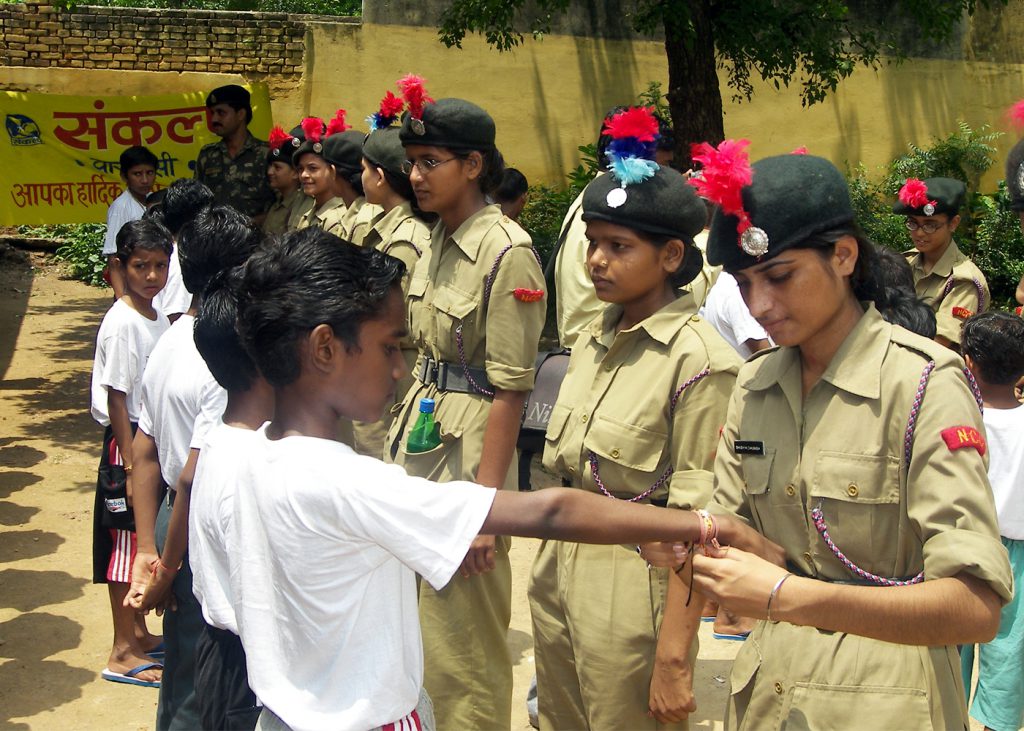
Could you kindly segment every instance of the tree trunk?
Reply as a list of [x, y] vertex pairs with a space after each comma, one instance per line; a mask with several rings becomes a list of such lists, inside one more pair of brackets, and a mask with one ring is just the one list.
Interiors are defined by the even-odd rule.
[[714, 40], [710, 14], [710, 0], [677, 0], [668, 3], [664, 13], [665, 44], [669, 76], [667, 99], [670, 107], [676, 143], [676, 166], [685, 171], [690, 167], [690, 144], [706, 141], [716, 145], [724, 139], [723, 105], [717, 71]]

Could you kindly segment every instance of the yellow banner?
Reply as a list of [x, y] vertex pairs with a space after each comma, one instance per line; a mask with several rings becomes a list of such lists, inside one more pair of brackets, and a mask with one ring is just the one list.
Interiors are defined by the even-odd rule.
[[[125, 190], [118, 163], [121, 152], [134, 145], [146, 145], [159, 159], [155, 189], [164, 188], [176, 179], [193, 177], [194, 162], [202, 146], [218, 139], [208, 128], [205, 104], [206, 90], [171, 95], [122, 97], [68, 96], [0, 91], [0, 115], [4, 118], [6, 139], [0, 138], [0, 225], [105, 222], [108, 205]], [[266, 139], [272, 124], [268, 90], [265, 84], [248, 85], [254, 116], [249, 128], [257, 138]]]

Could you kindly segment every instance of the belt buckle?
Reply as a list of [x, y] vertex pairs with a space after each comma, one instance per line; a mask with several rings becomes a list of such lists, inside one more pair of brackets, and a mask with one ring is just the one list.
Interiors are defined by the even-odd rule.
[[420, 367], [419, 380], [425, 385], [429, 385], [436, 382], [438, 371], [438, 362], [427, 356]]
[[435, 369], [436, 375], [436, 383], [439, 391], [447, 391], [448, 383], [447, 385], [449, 370], [449, 364], [446, 362], [438, 362]]

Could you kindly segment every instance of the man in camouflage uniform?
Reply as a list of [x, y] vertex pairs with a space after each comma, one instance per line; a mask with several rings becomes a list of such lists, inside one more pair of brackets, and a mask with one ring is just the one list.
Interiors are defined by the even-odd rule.
[[267, 143], [252, 136], [247, 127], [253, 117], [249, 92], [239, 85], [226, 85], [213, 90], [205, 101], [209, 111], [210, 129], [222, 140], [203, 146], [195, 163], [195, 178], [204, 183], [214, 192], [215, 203], [229, 205], [260, 223], [275, 197], [266, 179], [266, 163], [269, 147]]

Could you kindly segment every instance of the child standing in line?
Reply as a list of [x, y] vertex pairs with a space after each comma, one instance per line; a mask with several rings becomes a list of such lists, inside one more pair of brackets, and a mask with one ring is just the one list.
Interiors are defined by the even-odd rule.
[[267, 179], [277, 198], [268, 211], [262, 225], [264, 233], [279, 234], [296, 229], [299, 221], [312, 205], [312, 200], [303, 193], [292, 158], [293, 151], [304, 141], [297, 135], [303, 134], [300, 126], [288, 133], [276, 126], [270, 131], [267, 164]]
[[[1015, 731], [1024, 725], [1024, 670], [1021, 659], [1024, 655], [1024, 605], [1019, 592], [1024, 580], [1024, 409], [1015, 397], [1015, 384], [1024, 374], [1024, 319], [1007, 313], [991, 311], [972, 317], [964, 323], [961, 342], [964, 358], [976, 381], [984, 403], [983, 419], [989, 451], [988, 474], [995, 500], [1001, 540], [1008, 553], [1017, 591], [1010, 602], [1003, 607], [997, 636], [991, 642], [979, 645], [979, 679], [970, 715], [994, 731]], [[974, 655], [973, 646], [966, 646], [961, 655], [965, 689], [970, 692]]]
[[116, 237], [122, 226], [127, 222], [141, 219], [146, 210], [145, 202], [154, 185], [158, 159], [148, 148], [141, 146], [133, 146], [122, 152], [119, 159], [120, 176], [127, 186], [125, 191], [108, 208], [103, 253], [107, 257], [109, 282], [114, 292], [115, 299], [119, 299], [125, 295], [124, 273], [120, 268], [117, 253]]
[[118, 265], [123, 275], [124, 293], [106, 313], [98, 331], [91, 390], [91, 414], [105, 430], [95, 500], [93, 550], [93, 582], [108, 584], [114, 630], [113, 648], [102, 676], [109, 681], [153, 687], [159, 687], [162, 665], [146, 655], [162, 642], [148, 632], [144, 619], [122, 605], [128, 590], [136, 547], [135, 521], [132, 506], [132, 438], [140, 417], [142, 373], [154, 345], [169, 325], [167, 318], [153, 307], [152, 300], [165, 284], [172, 245], [170, 233], [154, 221], [131, 221], [122, 226], [116, 237]]

